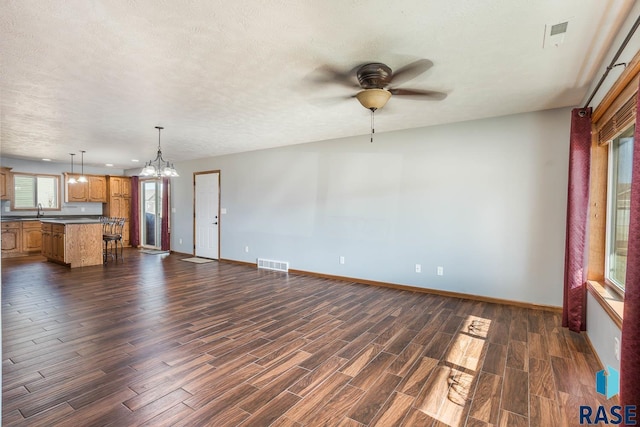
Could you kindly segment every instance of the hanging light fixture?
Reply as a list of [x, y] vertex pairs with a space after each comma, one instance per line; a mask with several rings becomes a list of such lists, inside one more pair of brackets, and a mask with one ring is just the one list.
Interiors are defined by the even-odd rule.
[[148, 177], [177, 177], [179, 176], [173, 164], [163, 159], [160, 142], [160, 134], [163, 127], [157, 126], [154, 128], [158, 129], [159, 136], [158, 137], [158, 149], [156, 158], [147, 162], [141, 171], [139, 176]]
[[73, 175], [73, 156], [75, 156], [75, 153], [69, 153], [71, 157], [71, 176], [67, 181], [68, 184], [75, 184], [78, 182]]
[[82, 162], [81, 171], [81, 175], [78, 179], [77, 182], [84, 183], [88, 182], [88, 179], [84, 176], [83, 159], [84, 153], [86, 152], [85, 150], [81, 150], [81, 164]]
[[356, 94], [356, 97], [361, 104], [363, 106], [371, 111], [371, 137], [370, 141], [373, 142], [373, 136], [375, 132], [374, 119], [375, 111], [383, 107], [390, 98], [391, 94], [387, 89], [372, 88], [370, 89], [366, 89]]

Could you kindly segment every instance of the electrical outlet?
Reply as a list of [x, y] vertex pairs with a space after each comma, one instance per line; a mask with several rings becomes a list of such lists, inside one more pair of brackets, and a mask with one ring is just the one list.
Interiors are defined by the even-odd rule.
[[181, 237], [179, 240], [179, 244], [182, 245], [183, 241]]
[[246, 252], [244, 253], [249, 253], [249, 246], [245, 246], [244, 251]]
[[85, 208], [83, 207], [81, 207], [81, 212], [85, 212]]
[[339, 259], [339, 263], [341, 264], [345, 264], [345, 258], [344, 256], [340, 256]]
[[415, 264], [415, 272], [417, 273], [421, 273], [421, 264]]
[[437, 269], [436, 275], [437, 274], [439, 276], [443, 276], [444, 274], [444, 268], [442, 266], [438, 266]]
[[614, 350], [615, 356], [618, 361], [620, 361], [620, 342], [618, 338], [616, 337], [614, 337]]

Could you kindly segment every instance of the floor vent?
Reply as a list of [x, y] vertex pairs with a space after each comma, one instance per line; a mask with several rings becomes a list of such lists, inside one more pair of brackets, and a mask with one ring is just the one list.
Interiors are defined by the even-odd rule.
[[257, 260], [257, 265], [259, 269], [265, 269], [279, 271], [288, 272], [289, 268], [289, 263], [284, 261], [278, 261], [259, 258]]

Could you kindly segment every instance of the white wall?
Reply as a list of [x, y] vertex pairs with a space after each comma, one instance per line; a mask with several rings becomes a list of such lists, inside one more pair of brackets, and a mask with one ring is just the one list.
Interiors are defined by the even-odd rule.
[[[172, 250], [193, 253], [193, 171], [221, 170], [221, 207], [228, 211], [220, 220], [222, 258], [252, 262], [258, 257], [287, 261], [295, 269], [556, 306], [562, 304], [562, 292], [570, 109], [560, 109], [432, 127], [378, 134], [371, 144], [367, 135], [184, 162], [176, 165], [182, 177], [172, 180]], [[444, 276], [436, 276], [436, 266], [444, 266]], [[422, 273], [415, 273], [415, 263], [422, 265]], [[347, 262], [340, 266], [338, 257], [344, 256]]]
[[[64, 191], [63, 177], [62, 173], [70, 171], [70, 163], [34, 161], [4, 157], [3, 156], [0, 160], [0, 166], [12, 168], [12, 172], [36, 173], [45, 174], [60, 175], [61, 189], [61, 199], [63, 202], [60, 211], [48, 211], [47, 215], [63, 216], [72, 215], [102, 215], [103, 211], [103, 203], [64, 203]], [[92, 167], [85, 165], [84, 170], [85, 174], [106, 175], [114, 175], [118, 176], [124, 174], [122, 169]], [[11, 211], [10, 206], [10, 201], [1, 201], [0, 215], [5, 216], [35, 216], [36, 211]], [[79, 172], [79, 169], [74, 169], [75, 172]]]

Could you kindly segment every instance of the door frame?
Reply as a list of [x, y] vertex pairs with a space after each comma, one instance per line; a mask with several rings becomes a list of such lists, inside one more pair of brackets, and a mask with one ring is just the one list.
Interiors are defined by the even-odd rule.
[[193, 255], [196, 256], [196, 197], [197, 193], [196, 188], [196, 176], [217, 173], [218, 175], [218, 213], [217, 211], [218, 223], [217, 241], [218, 251], [218, 260], [222, 259], [221, 254], [221, 249], [220, 240], [222, 222], [221, 219], [221, 209], [220, 205], [221, 197], [221, 170], [208, 170], [206, 171], [194, 172], [193, 175]]
[[[139, 219], [139, 246], [144, 249], [149, 249], [160, 250], [162, 246], [161, 238], [162, 234], [161, 229], [158, 233], [158, 217], [156, 214], [156, 221], [154, 221], [154, 226], [156, 235], [154, 237], [154, 241], [158, 240], [154, 246], [143, 243], [143, 237], [147, 231], [143, 232], [143, 227], [146, 227], [145, 213], [144, 186], [145, 182], [155, 182], [162, 194], [163, 192], [163, 182], [162, 178], [147, 177], [139, 179], [138, 197], [139, 209], [138, 215]], [[157, 193], [156, 195], [156, 202], [159, 206], [162, 210], [162, 196], [158, 202]], [[169, 212], [163, 212], [163, 215], [169, 215]], [[168, 217], [169, 225], [170, 223], [170, 217]], [[169, 197], [168, 193], [165, 197]]]

